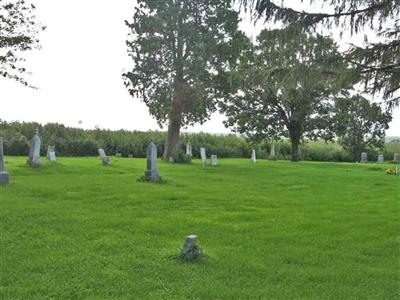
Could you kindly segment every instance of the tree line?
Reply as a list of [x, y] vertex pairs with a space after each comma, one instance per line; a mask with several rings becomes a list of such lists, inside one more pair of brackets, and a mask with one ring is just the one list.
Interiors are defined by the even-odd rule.
[[[68, 127], [61, 124], [50, 123], [43, 125], [33, 122], [8, 122], [0, 120], [0, 136], [4, 137], [4, 150], [6, 155], [27, 156], [29, 152], [29, 144], [35, 133], [35, 128], [39, 129], [42, 144], [41, 155], [45, 157], [48, 145], [55, 146], [57, 156], [98, 156], [98, 148], [104, 148], [107, 154], [113, 156], [118, 152], [124, 157], [132, 156], [142, 158], [146, 157], [146, 147], [151, 140], [156, 144], [159, 155], [163, 153], [167, 137], [167, 132], [153, 131], [142, 132], [138, 131], [93, 129], [89, 130]], [[208, 155], [215, 154], [222, 158], [250, 158], [252, 149], [256, 149], [257, 157], [261, 159], [271, 159], [270, 154], [273, 141], [265, 140], [260, 143], [256, 143], [251, 139], [237, 135], [218, 135], [206, 133], [184, 133], [179, 144], [178, 151], [181, 158], [186, 152], [186, 142], [191, 141], [193, 157], [200, 158], [200, 147], [205, 147]], [[326, 142], [322, 140], [312, 141], [307, 140], [301, 143], [299, 147], [299, 158], [303, 160], [326, 161], [358, 161], [361, 157], [354, 157], [352, 152], [336, 142]], [[400, 144], [398, 140], [392, 140], [382, 148], [370, 146], [362, 149], [368, 152], [371, 161], [375, 161], [378, 154], [383, 153], [388, 161], [393, 159], [393, 153], [400, 153]], [[274, 142], [276, 155], [273, 159], [291, 159], [291, 145], [288, 139]]]

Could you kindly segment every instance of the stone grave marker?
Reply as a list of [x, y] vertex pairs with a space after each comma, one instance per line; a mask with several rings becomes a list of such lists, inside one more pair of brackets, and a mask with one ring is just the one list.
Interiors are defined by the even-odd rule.
[[192, 145], [190, 141], [188, 141], [186, 145], [186, 155], [191, 155], [192, 157]]
[[169, 163], [174, 163], [174, 158], [173, 157], [169, 157]]
[[359, 162], [364, 163], [368, 162], [368, 156], [366, 152], [362, 152], [361, 155], [361, 161]]
[[256, 163], [256, 152], [254, 148], [252, 151], [251, 157], [251, 161], [254, 163]]
[[47, 154], [47, 159], [51, 161], [56, 161], [55, 146], [48, 145]]
[[193, 260], [199, 259], [201, 258], [203, 254], [203, 250], [202, 249], [198, 243], [198, 239], [197, 235], [190, 235], [186, 237], [186, 239], [183, 248], [181, 252], [180, 257], [186, 260], [192, 261]]
[[122, 153], [116, 153], [115, 156], [118, 157], [122, 157]]
[[30, 166], [34, 167], [38, 167], [41, 165], [40, 156], [41, 141], [39, 135], [39, 131], [40, 130], [36, 129], [35, 134], [31, 141], [30, 148], [29, 157], [27, 162]]
[[133, 158], [133, 154], [128, 154], [128, 158]]
[[2, 185], [8, 184], [10, 180], [9, 173], [5, 171], [4, 155], [3, 148], [3, 139], [4, 138], [0, 137], [0, 184], [4, 184]]
[[396, 162], [400, 162], [400, 153], [394, 153], [394, 156], [393, 161]]
[[211, 155], [211, 166], [217, 166], [218, 162], [218, 160], [217, 155]]
[[384, 156], [385, 155], [382, 154], [378, 155], [378, 161], [376, 162], [380, 163], [384, 163]]
[[203, 147], [201, 147], [200, 150], [201, 159], [201, 163], [202, 167], [205, 167], [206, 165], [207, 160], [206, 157], [206, 149]]
[[156, 145], [152, 142], [150, 142], [147, 148], [146, 152], [146, 156], [147, 164], [145, 174], [142, 178], [143, 180], [148, 181], [157, 182], [161, 182], [162, 178], [160, 177], [159, 172], [157, 166], [157, 149]]
[[98, 152], [102, 161], [103, 165], [109, 165], [109, 161], [110, 163], [109, 159], [106, 154], [104, 150], [105, 149], [100, 148], [99, 150], [98, 148]]

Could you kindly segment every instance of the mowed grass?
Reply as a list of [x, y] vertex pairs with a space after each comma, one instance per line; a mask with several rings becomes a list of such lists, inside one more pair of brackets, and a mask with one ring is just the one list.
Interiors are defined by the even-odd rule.
[[[219, 159], [219, 167], [202, 169], [198, 160], [189, 165], [170, 164], [159, 161], [160, 174], [167, 180], [163, 185], [136, 181], [145, 170], [145, 159], [112, 158], [110, 166], [104, 168], [98, 158], [58, 158], [58, 163], [51, 163], [43, 159], [44, 165], [38, 169], [31, 169], [25, 164], [26, 158], [6, 157], [6, 163], [12, 182], [9, 186], [0, 186], [1, 220], [1, 299], [400, 299], [400, 176], [388, 176], [383, 170], [390, 165], [273, 161], [258, 161], [255, 165], [244, 159]], [[196, 263], [186, 263], [176, 259], [185, 237], [190, 234], [197, 234], [207, 257]]]

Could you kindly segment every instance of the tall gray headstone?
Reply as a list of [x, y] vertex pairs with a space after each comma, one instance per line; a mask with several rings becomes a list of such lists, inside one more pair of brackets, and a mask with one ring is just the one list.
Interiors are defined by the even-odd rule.
[[30, 148], [29, 157], [27, 162], [30, 166], [35, 167], [37, 167], [41, 165], [40, 156], [41, 141], [39, 135], [39, 131], [40, 130], [36, 129], [35, 135], [31, 141]]
[[218, 160], [217, 155], [211, 155], [211, 166], [217, 166], [218, 162]]
[[48, 160], [52, 161], [56, 161], [55, 148], [55, 146], [48, 145], [47, 154], [47, 156]]
[[186, 145], [186, 155], [191, 155], [192, 157], [192, 145], [190, 141], [188, 141]]
[[368, 162], [368, 156], [366, 152], [362, 152], [361, 155], [361, 161], [359, 162], [364, 163]]
[[382, 154], [378, 155], [378, 161], [376, 162], [380, 163], [384, 163], [384, 156], [385, 155]]
[[252, 151], [251, 157], [251, 161], [254, 163], [256, 163], [256, 152], [254, 148]]
[[206, 165], [206, 151], [204, 147], [200, 148], [201, 163], [202, 167], [205, 167]]
[[394, 153], [394, 156], [393, 161], [396, 162], [400, 162], [400, 153]]
[[10, 179], [9, 177], [9, 173], [5, 171], [4, 157], [3, 146], [3, 139], [4, 138], [0, 137], [0, 184], [8, 184]]
[[100, 148], [99, 150], [98, 148], [98, 152], [102, 161], [103, 165], [107, 166], [108, 164], [109, 166], [109, 159], [106, 154], [104, 150], [105, 149]]
[[148, 146], [146, 151], [147, 167], [145, 172], [145, 176], [141, 179], [143, 179], [147, 181], [159, 182], [163, 181], [159, 174], [157, 166], [157, 149], [156, 145], [152, 142], [150, 142]]

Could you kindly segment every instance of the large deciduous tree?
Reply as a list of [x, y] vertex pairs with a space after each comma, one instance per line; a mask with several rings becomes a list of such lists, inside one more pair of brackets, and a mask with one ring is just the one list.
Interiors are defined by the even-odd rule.
[[363, 97], [359, 96], [354, 96], [352, 97], [340, 97], [335, 100], [335, 104], [332, 113], [332, 124], [335, 132], [339, 138], [339, 142], [353, 155], [353, 159], [356, 161], [360, 159], [361, 152], [365, 151], [367, 147], [378, 147], [383, 148], [385, 143], [385, 130], [389, 128], [388, 124], [392, 119], [390, 111], [385, 111], [378, 103], [372, 103]]
[[29, 84], [23, 76], [27, 69], [23, 66], [24, 58], [22, 52], [39, 47], [38, 33], [45, 28], [38, 23], [34, 14], [35, 6], [23, 0], [10, 1], [6, 0], [0, 2], [0, 76], [15, 80], [25, 85]]
[[132, 70], [124, 74], [126, 84], [131, 95], [140, 98], [148, 107], [150, 112], [156, 119], [161, 126], [168, 123], [168, 134], [163, 159], [175, 156], [178, 148], [181, 127], [196, 123], [202, 123], [208, 119], [211, 112], [216, 111], [216, 103], [229, 92], [230, 86], [228, 81], [230, 65], [236, 61], [244, 36], [238, 29], [238, 14], [232, 9], [230, 0], [166, 0], [162, 1], [152, 0], [139, 0], [132, 20], [126, 23], [132, 31], [127, 42], [129, 55], [134, 60], [134, 66]]
[[242, 8], [251, 10], [256, 19], [263, 19], [267, 21], [280, 22], [284, 25], [294, 25], [308, 29], [317, 28], [316, 24], [321, 25], [327, 30], [355, 33], [364, 33], [366, 38], [372, 34], [367, 34], [367, 30], [372, 31], [378, 38], [373, 42], [366, 40], [363, 46], [354, 45], [345, 53], [347, 59], [355, 65], [358, 69], [367, 92], [372, 93], [381, 92], [386, 102], [392, 106], [399, 103], [400, 95], [400, 0], [312, 0], [304, 1], [313, 5], [314, 11], [318, 4], [324, 4], [324, 10], [329, 12], [313, 12], [299, 11], [292, 8], [292, 1], [272, 0], [237, 0], [242, 4]]
[[292, 147], [292, 160], [297, 162], [299, 143], [303, 137], [314, 138], [320, 136], [328, 139], [332, 137], [329, 133], [328, 118], [332, 101], [332, 95], [336, 94], [340, 89], [341, 84], [338, 83], [339, 74], [344, 72], [345, 66], [332, 39], [323, 37], [319, 35], [295, 34], [289, 39], [279, 30], [268, 31], [264, 29], [259, 36], [254, 51], [248, 51], [242, 58], [242, 63], [233, 76], [239, 87], [236, 97], [232, 97], [230, 102], [220, 104], [228, 117], [226, 126], [234, 126], [236, 130], [258, 140], [285, 136], [290, 138]]

